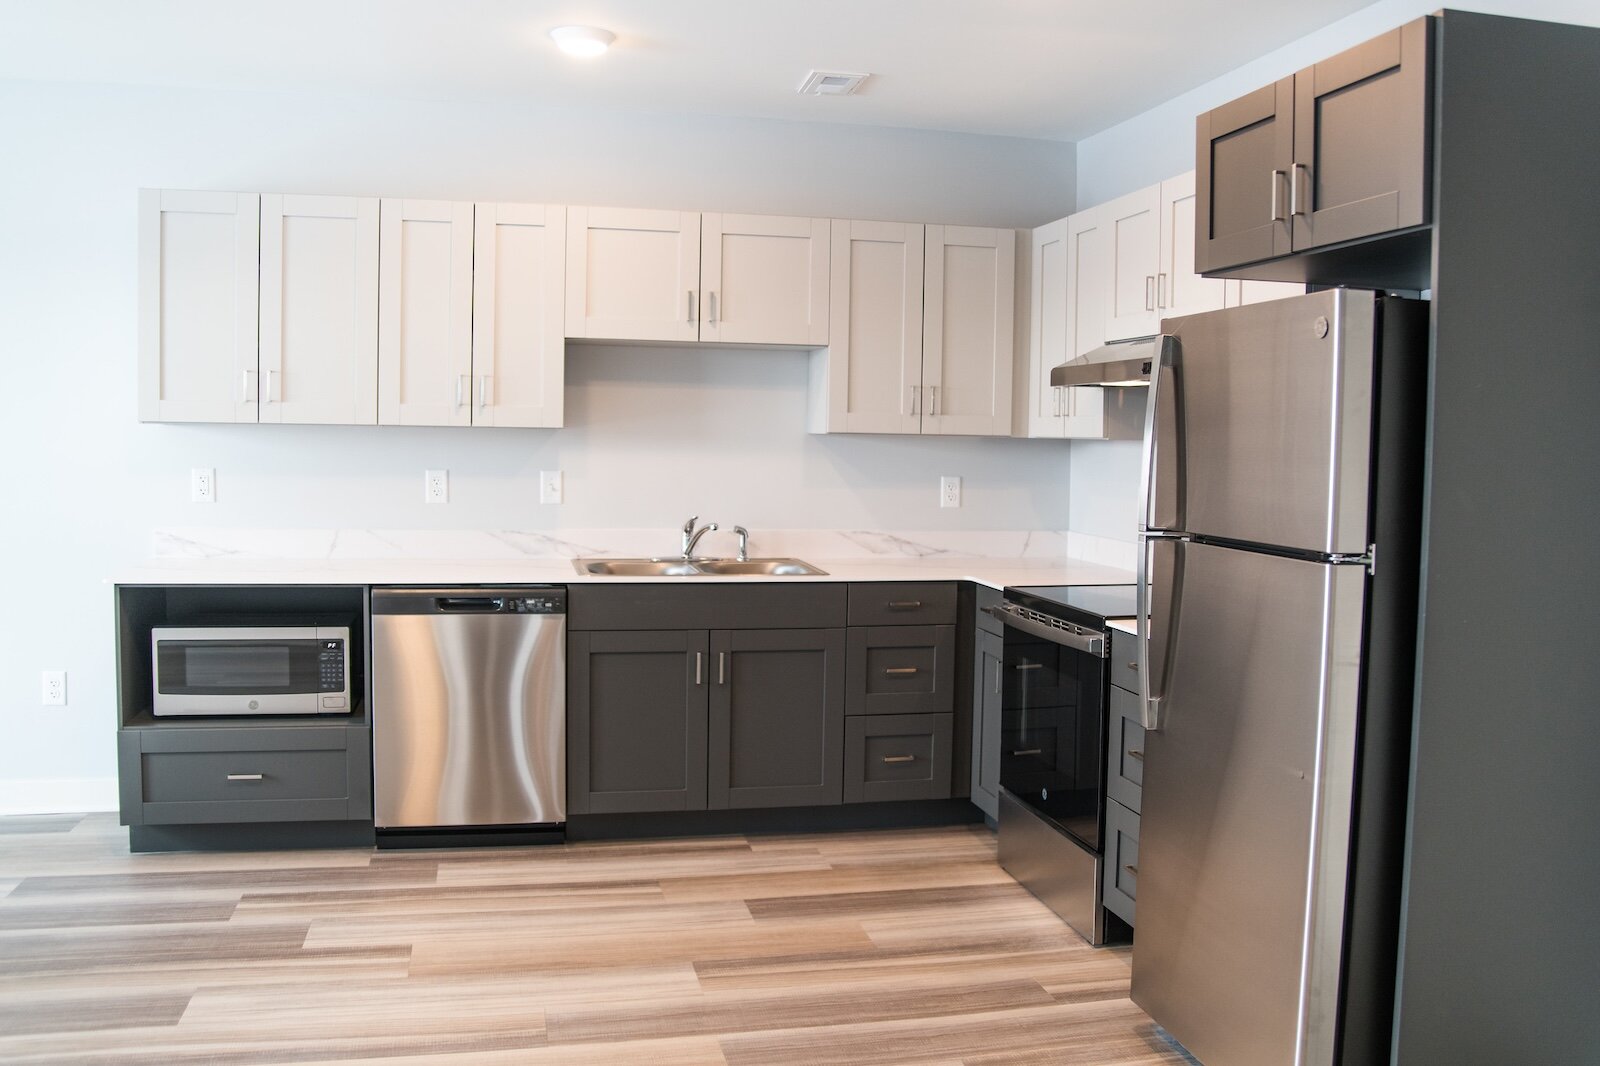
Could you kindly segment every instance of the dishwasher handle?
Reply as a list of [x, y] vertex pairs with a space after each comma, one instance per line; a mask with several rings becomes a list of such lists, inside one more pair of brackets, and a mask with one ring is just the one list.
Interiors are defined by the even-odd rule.
[[505, 599], [501, 597], [459, 596], [442, 596], [434, 598], [435, 608], [441, 613], [503, 613], [505, 609]]
[[371, 594], [371, 612], [374, 616], [389, 615], [565, 615], [567, 611], [567, 595], [565, 586], [534, 586], [500, 587], [467, 586], [418, 588], [396, 587], [374, 587]]

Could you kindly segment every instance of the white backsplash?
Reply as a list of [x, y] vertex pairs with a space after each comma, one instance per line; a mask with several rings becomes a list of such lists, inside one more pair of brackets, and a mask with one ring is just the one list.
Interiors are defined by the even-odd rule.
[[[472, 560], [658, 556], [676, 555], [681, 540], [677, 530], [653, 529], [466, 530], [296, 529], [260, 529], [173, 527], [153, 530], [150, 554], [157, 559], [281, 559], [362, 560], [401, 559]], [[750, 531], [751, 556], [794, 556], [808, 559], [959, 558], [1075, 559], [1132, 569], [1136, 553], [1133, 543], [1063, 531], [916, 531], [779, 529]], [[732, 530], [719, 530], [700, 541], [701, 554], [731, 556], [737, 549]]]

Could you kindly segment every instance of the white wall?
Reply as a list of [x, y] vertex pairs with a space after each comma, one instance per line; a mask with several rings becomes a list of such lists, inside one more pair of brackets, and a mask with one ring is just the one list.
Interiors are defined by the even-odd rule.
[[[437, 528], [661, 527], [664, 546], [689, 512], [754, 527], [1066, 528], [1068, 451], [1057, 442], [808, 436], [804, 431], [806, 356], [790, 352], [581, 347], [569, 354], [568, 428], [561, 431], [141, 425], [135, 421], [136, 189], [147, 186], [611, 204], [1029, 226], [1066, 214], [1074, 201], [1072, 145], [926, 132], [489, 105], [0, 82], [0, 369], [0, 438], [11, 467], [0, 549], [10, 568], [0, 650], [0, 811], [111, 804], [114, 761], [111, 596], [102, 579], [146, 555], [150, 528], [174, 525]], [[219, 502], [206, 507], [187, 502], [189, 467], [216, 467]], [[40, 708], [40, 672], [51, 667], [69, 671], [69, 707]], [[536, 471], [565, 469], [568, 503], [558, 508], [537, 505]], [[451, 504], [426, 508], [420, 501], [424, 467], [450, 469]], [[963, 475], [968, 505], [956, 511], [936, 509], [937, 477]]]
[[[1411, 20], [1438, 10], [1438, 4], [1423, 0], [1383, 0], [1208, 83], [1078, 143], [1077, 208], [1081, 210], [1195, 168], [1194, 121], [1199, 114]], [[1074, 443], [1071, 464], [1072, 491], [1069, 527], [1076, 531], [1127, 540], [1134, 540], [1139, 444], [1130, 442]], [[1465, 0], [1458, 9], [1588, 25], [1600, 25], [1600, 0]]]

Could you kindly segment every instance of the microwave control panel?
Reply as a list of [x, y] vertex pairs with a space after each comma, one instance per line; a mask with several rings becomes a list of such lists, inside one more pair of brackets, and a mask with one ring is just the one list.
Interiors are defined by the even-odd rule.
[[346, 688], [345, 669], [345, 641], [337, 638], [324, 638], [319, 641], [320, 647], [319, 654], [320, 690], [324, 692], [342, 693]]

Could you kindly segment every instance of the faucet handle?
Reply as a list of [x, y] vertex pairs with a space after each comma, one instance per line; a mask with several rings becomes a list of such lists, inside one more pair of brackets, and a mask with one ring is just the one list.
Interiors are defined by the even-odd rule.
[[686, 521], [683, 527], [684, 534], [688, 535], [693, 533], [699, 520], [699, 516], [693, 516]]

